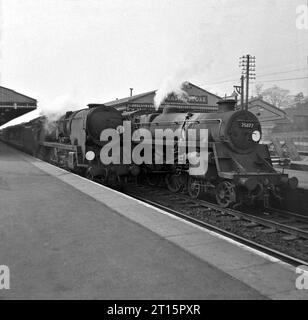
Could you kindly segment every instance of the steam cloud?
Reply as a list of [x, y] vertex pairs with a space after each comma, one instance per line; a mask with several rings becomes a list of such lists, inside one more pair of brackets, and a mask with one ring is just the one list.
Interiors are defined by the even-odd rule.
[[172, 77], [170, 76], [163, 81], [161, 86], [160, 87], [156, 92], [154, 99], [154, 101], [155, 109], [158, 110], [161, 105], [169, 95], [173, 93], [174, 94], [179, 98], [183, 100], [187, 99], [188, 95], [183, 89], [184, 86], [187, 82], [182, 79], [180, 79], [175, 76]]
[[76, 111], [81, 109], [86, 108], [86, 103], [84, 103], [83, 99], [78, 99], [76, 95], [74, 98], [68, 94], [67, 94], [56, 97], [53, 101], [47, 101], [40, 103], [37, 109], [30, 112], [17, 118], [16, 118], [0, 127], [1, 130], [7, 127], [16, 125], [28, 122], [41, 116], [45, 116], [47, 120], [45, 125], [45, 129], [49, 130], [54, 126], [54, 122], [56, 121], [68, 111]]
[[47, 120], [51, 122], [52, 122], [57, 120], [67, 112], [70, 111], [76, 111], [86, 107], [86, 103], [84, 103], [83, 99], [80, 99], [74, 98], [68, 94], [66, 94], [58, 97], [53, 100], [54, 101], [48, 102], [48, 101], [41, 103], [39, 108], [41, 112], [41, 115], [46, 116]]
[[185, 101], [188, 99], [188, 95], [184, 88], [187, 83], [188, 79], [200, 77], [204, 77], [204, 73], [205, 73], [211, 68], [212, 64], [212, 60], [208, 59], [205, 63], [202, 57], [198, 55], [190, 59], [180, 59], [178, 63], [174, 66], [170, 68], [169, 72], [169, 76], [165, 77], [162, 82], [155, 95], [154, 100], [155, 109], [157, 110], [169, 95], [173, 93], [175, 95], [180, 99]]
[[57, 97], [53, 101], [49, 102], [42, 103], [39, 108], [41, 116], [45, 116], [47, 120], [44, 124], [44, 128], [49, 132], [51, 132], [55, 129], [56, 125], [55, 121], [59, 120], [66, 112], [71, 111], [76, 111], [86, 107], [87, 106], [80, 101], [76, 101], [77, 99], [72, 98], [69, 94], [65, 94]]

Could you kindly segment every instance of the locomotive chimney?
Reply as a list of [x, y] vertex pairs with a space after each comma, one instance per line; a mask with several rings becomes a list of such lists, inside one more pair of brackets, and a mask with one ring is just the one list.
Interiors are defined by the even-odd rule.
[[217, 102], [218, 106], [218, 112], [226, 112], [233, 111], [235, 110], [236, 100], [232, 99], [224, 99]]
[[130, 88], [130, 97], [134, 96], [133, 95], [133, 88]]

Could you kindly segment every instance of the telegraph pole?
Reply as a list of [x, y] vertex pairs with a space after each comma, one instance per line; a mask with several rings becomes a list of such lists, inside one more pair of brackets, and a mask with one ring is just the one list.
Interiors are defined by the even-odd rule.
[[249, 69], [250, 63], [250, 55], [247, 55], [246, 58], [246, 104], [245, 108], [246, 112], [248, 109], [249, 93], [249, 83], [250, 67]]
[[[255, 68], [255, 57], [252, 56], [248, 54], [246, 56], [242, 56], [240, 59], [240, 67], [242, 67], [242, 76], [241, 80], [243, 88], [244, 87], [243, 80], [246, 79], [246, 98], [244, 110], [248, 110], [249, 100], [249, 81], [253, 79], [256, 79]], [[244, 105], [244, 101], [242, 105], [243, 107]]]

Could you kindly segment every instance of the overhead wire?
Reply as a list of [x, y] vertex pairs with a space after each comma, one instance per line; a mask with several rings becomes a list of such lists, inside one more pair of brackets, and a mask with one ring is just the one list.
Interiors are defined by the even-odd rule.
[[[276, 72], [264, 74], [257, 74], [257, 77], [263, 77], [271, 75], [276, 75], [289, 73], [293, 72], [300, 71], [308, 70], [308, 68], [298, 68], [292, 70]], [[308, 77], [298, 77], [294, 78], [290, 78], [282, 79], [276, 78], [278, 79], [264, 80], [259, 81], [261, 82], [267, 82], [282, 81], [295, 80], [299, 80], [308, 78]], [[238, 78], [231, 78], [233, 79], [223, 80], [221, 81], [211, 82], [203, 85], [213, 85], [231, 82], [236, 81], [238, 81]]]

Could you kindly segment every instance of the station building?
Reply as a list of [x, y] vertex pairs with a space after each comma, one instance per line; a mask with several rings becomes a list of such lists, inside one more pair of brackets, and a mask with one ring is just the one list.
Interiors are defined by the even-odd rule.
[[214, 112], [218, 110], [217, 102], [222, 99], [222, 98], [203, 89], [191, 83], [186, 82], [182, 89], [187, 93], [187, 97], [183, 99], [174, 94], [170, 94], [161, 105], [157, 111], [155, 111], [154, 100], [156, 90], [136, 95], [132, 95], [126, 98], [115, 100], [103, 104], [107, 106], [111, 106], [121, 111], [131, 111], [140, 110], [146, 113], [161, 112], [165, 106], [174, 106], [184, 111], [200, 112]]
[[0, 126], [16, 118], [36, 109], [37, 107], [37, 100], [17, 92], [11, 89], [0, 86]]
[[290, 123], [284, 123], [276, 127], [272, 135], [278, 137], [282, 140], [291, 139], [297, 147], [299, 151], [305, 152], [306, 156], [308, 153], [308, 100], [307, 102], [299, 104], [295, 106], [285, 109], [285, 111], [290, 120]]
[[285, 111], [265, 101], [261, 97], [250, 99], [248, 108], [250, 112], [254, 113], [260, 121], [262, 129], [263, 137], [266, 140], [271, 140], [272, 130], [278, 125], [289, 123], [291, 121]]

